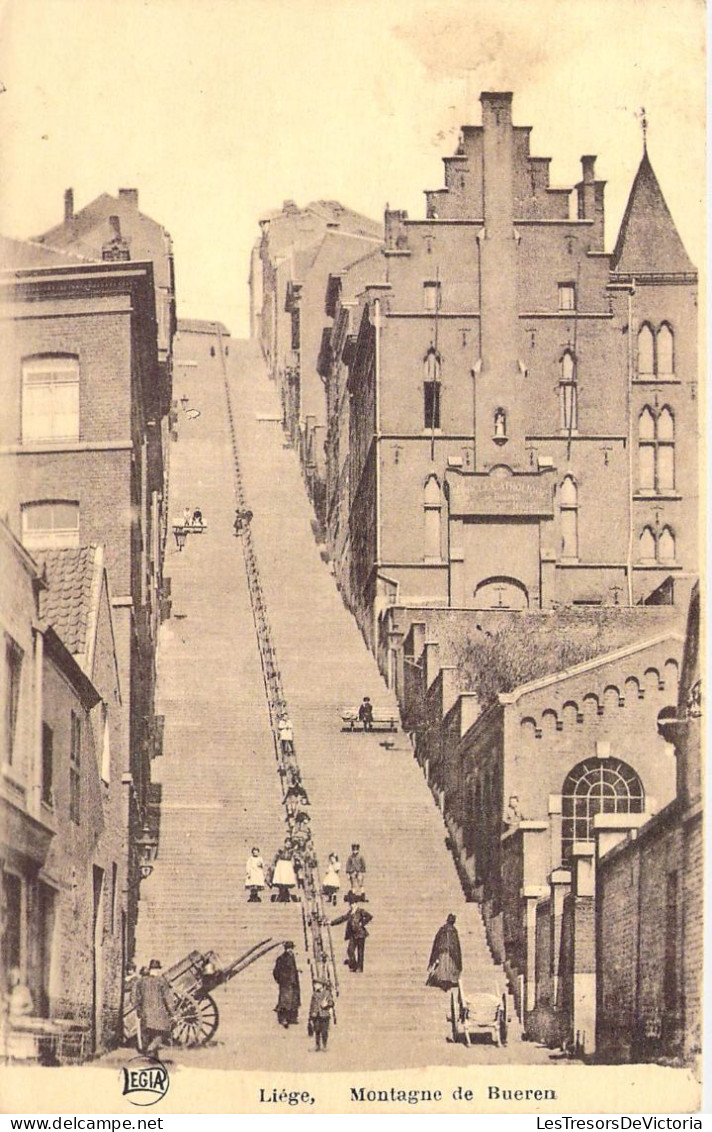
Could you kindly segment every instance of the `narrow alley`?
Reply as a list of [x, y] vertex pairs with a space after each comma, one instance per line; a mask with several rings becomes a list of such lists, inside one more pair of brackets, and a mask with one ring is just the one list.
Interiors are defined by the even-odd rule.
[[[142, 964], [156, 954], [166, 967], [192, 950], [215, 950], [226, 964], [263, 938], [294, 939], [302, 978], [300, 1026], [281, 1030], [274, 1014], [277, 987], [271, 976], [275, 952], [214, 993], [221, 1017], [215, 1039], [204, 1048], [174, 1050], [176, 1062], [213, 1068], [313, 1069], [313, 1043], [305, 1032], [310, 985], [299, 904], [248, 904], [244, 884], [245, 860], [254, 844], [270, 862], [285, 837], [284, 813], [241, 544], [234, 534], [233, 460], [226, 404], [225, 367], [247, 504], [254, 514], [252, 532], [303, 777], [310, 797], [311, 826], [322, 876], [331, 850], [345, 862], [352, 842], [359, 842], [366, 860], [370, 923], [364, 974], [352, 974], [344, 965], [343, 925], [331, 928], [339, 982], [336, 1023], [323, 1069], [486, 1063], [548, 1063], [550, 1051], [522, 1041], [515, 1023], [504, 1050], [482, 1041], [468, 1049], [449, 1040], [448, 995], [424, 985], [432, 938], [449, 912], [455, 912], [463, 948], [465, 990], [503, 993], [504, 975], [491, 959], [477, 905], [466, 903], [446, 843], [446, 831], [404, 734], [397, 733], [393, 750], [383, 747], [383, 734], [343, 733], [340, 713], [369, 695], [380, 708], [398, 712], [321, 556], [312, 531], [313, 514], [301, 482], [296, 454], [286, 445], [276, 391], [267, 378], [257, 344], [229, 340], [229, 357], [221, 356], [219, 338], [191, 336], [178, 347], [174, 395], [190, 407], [179, 411], [178, 442], [171, 447], [169, 516], [180, 515], [185, 507], [200, 507], [207, 526], [203, 535], [190, 535], [181, 553], [170, 539], [165, 570], [172, 580], [172, 617], [162, 625], [159, 647], [159, 709], [165, 716], [164, 754], [153, 773], [162, 788], [161, 837], [153, 874], [142, 885], [136, 954]], [[333, 918], [347, 911], [341, 899]]]

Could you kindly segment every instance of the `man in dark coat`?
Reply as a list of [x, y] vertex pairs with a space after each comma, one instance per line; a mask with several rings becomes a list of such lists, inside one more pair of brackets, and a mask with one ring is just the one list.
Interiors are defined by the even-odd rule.
[[333, 998], [327, 985], [316, 978], [313, 985], [313, 992], [309, 1012], [309, 1032], [315, 1036], [316, 1050], [326, 1050], [327, 1046], [331, 1016], [334, 1006]]
[[354, 843], [351, 848], [351, 853], [348, 858], [346, 864], [346, 871], [350, 884], [350, 889], [357, 897], [362, 898], [364, 894], [364, 879], [366, 870], [366, 866], [364, 858], [360, 851], [360, 844]]
[[373, 708], [369, 697], [364, 697], [358, 713], [359, 719], [363, 725], [364, 732], [368, 732], [373, 730], [373, 719], [374, 717]]
[[300, 989], [299, 976], [294, 953], [294, 942], [289, 940], [284, 942], [284, 950], [277, 958], [273, 971], [273, 976], [279, 987], [279, 992], [277, 1004], [275, 1008], [279, 1024], [286, 1028], [291, 1024], [297, 1024], [300, 1001]]
[[163, 974], [159, 959], [151, 959], [147, 974], [140, 975], [132, 984], [132, 998], [139, 1020], [140, 1050], [145, 1054], [159, 1058], [161, 1045], [168, 1044], [173, 1023], [173, 1016], [177, 1003], [177, 998]]
[[348, 945], [346, 963], [352, 972], [364, 972], [365, 943], [368, 936], [367, 924], [374, 918], [366, 910], [359, 906], [355, 907], [352, 905], [348, 913], [332, 921], [332, 927], [345, 922], [345, 939]]
[[458, 931], [455, 926], [456, 918], [454, 914], [449, 914], [445, 924], [437, 931], [430, 955], [426, 985], [439, 987], [444, 990], [452, 989], [458, 987], [462, 972], [462, 955]]

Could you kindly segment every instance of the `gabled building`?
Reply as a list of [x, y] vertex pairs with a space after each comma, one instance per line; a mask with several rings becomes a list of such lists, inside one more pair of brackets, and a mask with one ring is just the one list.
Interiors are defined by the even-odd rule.
[[385, 283], [377, 275], [359, 298], [355, 341], [350, 353], [350, 602], [370, 643], [375, 646], [378, 617], [392, 604], [478, 609], [545, 609], [563, 605], [629, 605], [648, 600], [668, 578], [697, 568], [697, 276], [677, 232], [645, 151], [613, 253], [604, 248], [604, 182], [596, 177], [594, 156], [583, 156], [578, 185], [561, 189], [550, 184], [550, 159], [530, 153], [530, 128], [513, 125], [511, 93], [482, 93], [482, 126], [464, 126], [457, 152], [445, 160], [445, 188], [426, 194], [426, 219], [410, 220], [405, 212], [388, 209], [385, 218]]
[[[110, 258], [96, 263], [81, 262], [64, 252], [53, 252], [53, 266], [48, 266], [46, 249], [40, 249], [39, 266], [10, 267], [0, 273], [0, 305], [3, 317], [1, 374], [6, 406], [0, 426], [0, 501], [13, 533], [32, 555], [102, 544], [111, 584], [111, 603], [122, 695], [121, 764], [129, 785], [129, 838], [132, 846], [157, 819], [152, 810], [151, 759], [161, 753], [161, 726], [155, 715], [156, 649], [163, 578], [165, 447], [170, 394], [159, 359], [152, 263]], [[130, 857], [128, 945], [130, 953], [138, 898], [137, 863], [133, 849]], [[14, 241], [3, 243], [4, 263], [13, 262]]]
[[301, 209], [292, 201], [286, 201], [281, 211], [268, 214], [259, 221], [262, 233], [258, 254], [253, 250], [250, 275], [251, 307], [255, 328], [259, 311], [259, 335], [271, 378], [277, 382], [282, 404], [284, 426], [299, 454], [307, 488], [320, 518], [324, 516], [326, 464], [324, 449], [327, 420], [326, 393], [318, 368], [324, 322], [324, 297], [328, 276], [382, 243], [381, 226], [334, 201], [316, 201]]
[[[0, 599], [4, 657], [0, 687], [5, 718], [0, 789], [3, 930], [2, 977], [5, 989], [10, 970], [17, 969], [31, 996], [34, 1018], [77, 1023], [88, 1035], [87, 1052], [112, 1046], [120, 1032], [124, 961], [128, 942], [127, 787], [125, 783], [122, 696], [112, 610], [103, 550], [98, 545], [52, 550], [33, 558], [0, 522], [0, 561], [5, 582]], [[35, 1056], [34, 1040], [12, 1032], [12, 1024], [4, 1033], [4, 1056]]]

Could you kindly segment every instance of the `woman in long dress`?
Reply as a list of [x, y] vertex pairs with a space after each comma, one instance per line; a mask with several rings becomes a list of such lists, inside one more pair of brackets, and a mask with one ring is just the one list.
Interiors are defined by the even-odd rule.
[[258, 847], [253, 847], [246, 863], [245, 888], [250, 890], [249, 902], [261, 902], [261, 898], [260, 894], [265, 886], [264, 863]]
[[289, 902], [292, 897], [291, 890], [296, 888], [297, 880], [294, 868], [291, 845], [285, 844], [285, 847], [279, 850], [275, 859], [272, 878], [272, 885], [277, 888], [277, 893], [272, 895], [271, 900], [278, 902]]
[[336, 905], [337, 901], [337, 894], [340, 888], [340, 878], [339, 876], [341, 865], [338, 855], [334, 852], [329, 855], [328, 862], [328, 867], [323, 882], [323, 892], [329, 903]]
[[454, 914], [449, 914], [445, 923], [437, 932], [433, 944], [429, 961], [426, 985], [438, 987], [443, 990], [451, 990], [458, 987], [462, 972], [462, 956], [459, 935], [455, 925], [456, 918]]

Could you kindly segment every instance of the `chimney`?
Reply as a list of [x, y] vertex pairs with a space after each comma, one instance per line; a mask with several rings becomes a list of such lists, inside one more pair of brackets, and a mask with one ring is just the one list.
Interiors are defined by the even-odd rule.
[[138, 189], [134, 188], [120, 188], [118, 191], [119, 199], [123, 201], [127, 204], [136, 209], [138, 209]]
[[116, 215], [110, 215], [108, 220], [111, 231], [110, 238], [102, 245], [102, 260], [111, 262], [128, 261], [130, 258], [130, 246], [128, 242], [122, 235], [121, 231], [120, 218]]
[[109, 224], [112, 230], [112, 239], [120, 239], [121, 237], [120, 217], [116, 215], [111, 215], [109, 218]]
[[68, 188], [64, 194], [64, 221], [66, 223], [74, 219], [74, 197], [72, 188]]
[[583, 220], [595, 220], [595, 167], [596, 157], [592, 155], [583, 155], [581, 158], [582, 178], [576, 187], [578, 202], [578, 219]]

